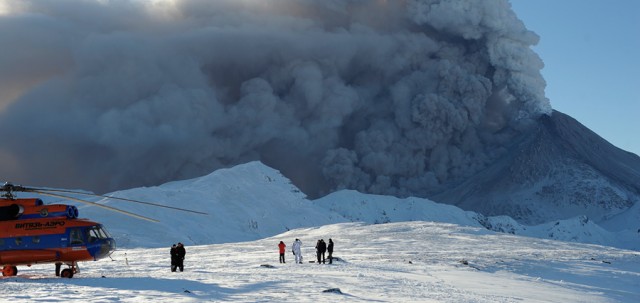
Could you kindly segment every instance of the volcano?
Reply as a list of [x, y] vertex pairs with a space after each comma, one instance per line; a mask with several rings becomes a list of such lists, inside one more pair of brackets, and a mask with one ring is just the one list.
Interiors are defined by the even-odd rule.
[[[640, 157], [632, 153], [617, 148], [571, 117], [558, 111], [553, 111], [552, 115], [544, 115], [539, 118], [539, 122], [532, 130], [521, 135], [500, 159], [477, 174], [431, 197], [435, 201], [456, 205], [466, 210], [472, 210], [489, 216], [506, 215], [526, 224], [536, 224], [583, 215], [597, 222], [603, 222], [625, 213], [639, 204], [640, 196]], [[638, 217], [638, 211], [631, 216]]]

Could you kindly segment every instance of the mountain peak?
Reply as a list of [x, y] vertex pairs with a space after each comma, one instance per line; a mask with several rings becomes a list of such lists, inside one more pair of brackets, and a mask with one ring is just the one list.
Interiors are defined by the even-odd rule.
[[544, 116], [540, 117], [542, 128], [556, 139], [556, 144], [562, 146], [572, 157], [582, 160], [616, 181], [623, 184], [636, 193], [640, 193], [640, 157], [632, 153], [623, 150], [616, 147], [571, 117], [558, 111], [554, 111], [552, 116]]
[[499, 215], [506, 215], [528, 224], [535, 224], [585, 215], [597, 221], [601, 221], [625, 211], [638, 202], [640, 190], [640, 157], [617, 148], [572, 118], [555, 110], [552, 115], [543, 115], [534, 129], [520, 136], [510, 148], [506, 155], [479, 173], [460, 184], [444, 192], [431, 197], [434, 201], [449, 203], [490, 216]]

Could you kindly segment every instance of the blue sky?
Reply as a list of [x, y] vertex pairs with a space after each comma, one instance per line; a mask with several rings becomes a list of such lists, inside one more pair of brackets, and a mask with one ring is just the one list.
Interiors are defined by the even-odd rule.
[[511, 0], [513, 9], [526, 26], [540, 36], [540, 42], [534, 49], [546, 64], [542, 72], [547, 84], [546, 95], [550, 100], [552, 107], [573, 117], [611, 143], [640, 156], [640, 1], [634, 0], [560, 0]]

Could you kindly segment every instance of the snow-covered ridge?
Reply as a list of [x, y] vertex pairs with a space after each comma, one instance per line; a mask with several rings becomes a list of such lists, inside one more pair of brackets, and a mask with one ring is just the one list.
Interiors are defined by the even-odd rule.
[[352, 221], [360, 221], [374, 224], [391, 222], [414, 221], [430, 221], [456, 224], [465, 226], [482, 227], [494, 231], [539, 238], [544, 238], [574, 242], [597, 244], [636, 250], [640, 250], [640, 233], [631, 230], [617, 231], [606, 230], [584, 215], [568, 219], [549, 222], [533, 226], [524, 225], [507, 216], [497, 216], [487, 217], [471, 211], [465, 211], [452, 205], [436, 203], [427, 199], [417, 198], [398, 199], [394, 197], [363, 194], [355, 191], [340, 191], [314, 201], [315, 204], [322, 205], [330, 210], [338, 213]]
[[[218, 170], [208, 175], [194, 179], [172, 182], [155, 187], [138, 188], [111, 193], [112, 195], [202, 211], [209, 215], [193, 214], [112, 200], [99, 202], [161, 220], [157, 225], [94, 207], [79, 205], [81, 216], [95, 219], [105, 225], [117, 239], [119, 247], [163, 247], [168, 243], [181, 241], [191, 245], [222, 243], [256, 240], [282, 233], [292, 229], [348, 222], [363, 222], [373, 224], [410, 221], [431, 221], [486, 228], [495, 231], [535, 237], [605, 245], [630, 249], [640, 250], [640, 234], [628, 229], [603, 228], [585, 216], [550, 222], [534, 226], [525, 226], [506, 216], [488, 217], [450, 205], [437, 203], [423, 198], [399, 198], [388, 196], [365, 194], [350, 190], [339, 191], [316, 200], [310, 200], [281, 173], [258, 162], [251, 162], [226, 169]], [[630, 218], [622, 216], [618, 220], [623, 223]]]

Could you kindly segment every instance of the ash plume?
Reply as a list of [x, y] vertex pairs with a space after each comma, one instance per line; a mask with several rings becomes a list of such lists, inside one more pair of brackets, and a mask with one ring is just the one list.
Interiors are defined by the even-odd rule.
[[396, 1], [336, 0], [321, 1], [303, 0], [97, 1], [34, 1], [0, 0], [0, 128], [4, 134], [0, 150], [0, 175], [8, 181], [30, 185], [88, 189], [103, 192], [199, 176], [221, 168], [257, 159], [281, 171], [306, 193], [315, 196], [346, 187], [372, 193], [423, 196], [451, 182], [473, 174], [500, 155], [515, 134], [526, 130], [541, 115], [552, 113], [540, 73], [543, 63], [530, 47], [538, 42], [538, 36], [525, 28], [506, 0]]

